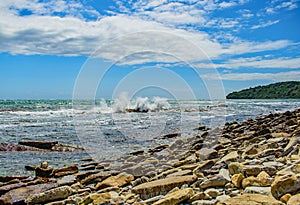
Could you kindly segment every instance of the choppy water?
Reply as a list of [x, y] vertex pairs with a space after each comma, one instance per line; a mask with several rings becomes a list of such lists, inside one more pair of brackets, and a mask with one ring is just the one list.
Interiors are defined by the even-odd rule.
[[[105, 100], [89, 101], [78, 101], [73, 104], [71, 100], [0, 100], [0, 142], [17, 143], [22, 140], [54, 141], [85, 146], [88, 153], [83, 152], [73, 153], [58, 153], [14, 152], [0, 152], [0, 175], [17, 174], [25, 174], [24, 165], [36, 165], [47, 159], [52, 166], [62, 166], [66, 164], [73, 164], [90, 154], [98, 159], [112, 159], [134, 150], [145, 149], [164, 143], [172, 143], [173, 139], [161, 139], [162, 134], [181, 132], [183, 137], [197, 133], [192, 129], [200, 125], [211, 127], [222, 125], [227, 121], [240, 121], [260, 115], [300, 108], [300, 100], [256, 100], [198, 101], [177, 101], [158, 98], [151, 99], [139, 98], [133, 101], [127, 101], [123, 99], [112, 101]], [[139, 112], [128, 112], [130, 111], [141, 111]]]

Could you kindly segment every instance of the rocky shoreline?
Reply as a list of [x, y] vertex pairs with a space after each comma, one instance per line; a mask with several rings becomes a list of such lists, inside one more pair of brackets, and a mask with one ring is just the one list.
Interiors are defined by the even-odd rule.
[[[205, 131], [206, 127], [201, 127], [203, 134], [183, 139], [178, 138], [172, 145], [164, 144], [148, 150], [135, 151], [117, 160], [120, 165], [111, 167], [110, 162], [97, 162], [90, 158], [82, 159], [82, 164], [54, 169], [45, 162], [38, 166], [26, 166], [35, 172], [35, 176], [0, 176], [0, 204], [45, 204], [52, 205], [75, 204], [132, 204], [139, 205], [150, 204], [161, 205], [165, 204], [220, 205], [241, 205], [245, 204], [278, 205], [284, 204], [293, 205], [300, 205], [300, 109], [278, 114], [271, 114], [242, 122], [235, 122], [227, 123], [223, 128]], [[174, 137], [180, 136], [177, 132]]]

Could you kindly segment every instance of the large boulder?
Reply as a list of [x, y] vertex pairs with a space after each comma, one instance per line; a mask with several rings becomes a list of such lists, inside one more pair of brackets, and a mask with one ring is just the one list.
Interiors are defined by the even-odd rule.
[[65, 199], [69, 197], [73, 192], [72, 188], [71, 188], [68, 186], [61, 186], [63, 187], [59, 187], [45, 191], [45, 192], [34, 194], [29, 196], [25, 201], [28, 204], [44, 204], [47, 202], [48, 202], [56, 200]]
[[193, 175], [189, 175], [185, 176], [175, 177], [170, 177], [163, 179], [158, 180], [145, 183], [141, 184], [137, 186], [132, 189], [132, 193], [139, 194], [142, 199], [146, 199], [152, 197], [163, 194], [165, 194], [174, 188], [182, 186], [184, 184], [190, 184], [196, 181], [197, 177]]
[[235, 197], [231, 198], [228, 199], [221, 203], [218, 203], [218, 205], [283, 205], [285, 204], [269, 196], [267, 196], [259, 194], [245, 194], [243, 195], [239, 195]]
[[57, 186], [57, 184], [53, 183], [46, 183], [48, 184], [43, 184], [33, 185], [22, 187], [15, 189], [12, 190], [1, 196], [0, 200], [0, 204], [24, 204], [25, 199], [31, 195], [37, 194], [53, 188]]

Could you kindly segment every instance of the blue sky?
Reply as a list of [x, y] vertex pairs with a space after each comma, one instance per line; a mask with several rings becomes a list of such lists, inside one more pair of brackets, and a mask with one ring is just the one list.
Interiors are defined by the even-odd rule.
[[[300, 0], [190, 0], [186, 1], [156, 0], [149, 1], [141, 0], [83, 0], [57, 1], [43, 0], [19, 0], [13, 1], [1, 0], [0, 8], [0, 99], [11, 99], [72, 98], [74, 92], [81, 91], [83, 96], [90, 92], [98, 98], [110, 98], [117, 93], [130, 90], [134, 93], [144, 95], [162, 95], [166, 93], [181, 98], [187, 98], [190, 91], [198, 98], [221, 98], [229, 92], [253, 86], [283, 81], [300, 79]], [[82, 77], [87, 70], [91, 71], [86, 76]], [[79, 89], [79, 85], [85, 87]]]

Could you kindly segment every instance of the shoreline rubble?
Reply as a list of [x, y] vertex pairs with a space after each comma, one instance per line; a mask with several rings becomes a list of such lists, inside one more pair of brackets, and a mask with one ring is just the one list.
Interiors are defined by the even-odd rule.
[[164, 205], [182, 204], [203, 205], [231, 205], [252, 204], [293, 205], [300, 204], [300, 108], [296, 110], [262, 116], [241, 122], [227, 122], [223, 129], [213, 130], [208, 130], [202, 127], [203, 131], [202, 135], [192, 136], [185, 139], [178, 138], [172, 145], [161, 145], [148, 150], [138, 150], [118, 159], [118, 166], [111, 166], [105, 162], [97, 162], [92, 159], [83, 159], [81, 164], [73, 166], [58, 168], [53, 168], [44, 162], [39, 166], [27, 166], [35, 171], [36, 176], [5, 176], [0, 177], [0, 204], [42, 204], [53, 205], [76, 204], [84, 205], [93, 204], [126, 204], [143, 205], [147, 204]]

